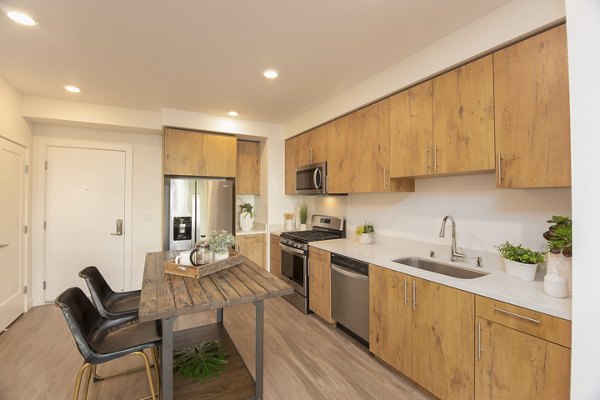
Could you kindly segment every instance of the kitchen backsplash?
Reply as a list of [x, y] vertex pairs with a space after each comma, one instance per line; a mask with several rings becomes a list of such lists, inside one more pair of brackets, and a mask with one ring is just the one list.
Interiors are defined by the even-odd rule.
[[355, 226], [368, 222], [374, 224], [376, 232], [376, 241], [378, 235], [404, 238], [440, 244], [450, 244], [450, 226], [445, 238], [438, 238], [442, 218], [450, 214], [456, 219], [458, 245], [467, 248], [494, 252], [494, 246], [507, 240], [537, 249], [543, 247], [545, 242], [541, 235], [547, 228], [546, 220], [553, 215], [571, 215], [571, 189], [514, 189], [506, 190], [496, 189], [494, 173], [468, 176], [416, 179], [416, 193], [356, 194], [341, 196], [315, 197], [311, 213], [320, 213], [347, 217], [348, 236], [352, 237]]

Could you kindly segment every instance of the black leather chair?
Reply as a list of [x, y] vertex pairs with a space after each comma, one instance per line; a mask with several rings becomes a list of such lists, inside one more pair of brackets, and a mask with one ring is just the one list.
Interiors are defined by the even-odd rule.
[[110, 287], [100, 272], [95, 266], [89, 266], [79, 272], [79, 276], [85, 280], [90, 292], [93, 301], [100, 314], [107, 319], [120, 319], [125, 317], [138, 316], [141, 291], [139, 290], [124, 292], [114, 292]]
[[136, 317], [129, 317], [118, 320], [110, 320], [100, 315], [98, 311], [80, 288], [70, 288], [59, 295], [55, 302], [60, 308], [72, 333], [84, 361], [77, 375], [73, 399], [78, 399], [83, 376], [87, 369], [87, 373], [83, 398], [87, 399], [89, 384], [95, 372], [97, 365], [131, 354], [139, 355], [143, 358], [151, 393], [150, 399], [157, 400], [148, 357], [144, 352], [143, 349], [152, 349], [153, 357], [156, 365], [156, 349], [161, 340], [161, 330], [159, 321], [139, 322]]

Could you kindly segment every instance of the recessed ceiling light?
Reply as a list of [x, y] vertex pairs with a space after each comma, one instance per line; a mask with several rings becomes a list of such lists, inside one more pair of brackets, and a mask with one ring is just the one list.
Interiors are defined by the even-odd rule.
[[66, 90], [72, 93], [78, 93], [82, 91], [78, 88], [78, 87], [70, 85], [68, 85], [64, 87], [65, 89]]
[[37, 24], [37, 22], [32, 18], [28, 15], [18, 11], [10, 11], [6, 13], [9, 18], [14, 21], [20, 24], [28, 26], [33, 26]]
[[238, 116], [239, 114], [238, 112], [234, 111], [229, 111], [228, 114], [229, 116], [234, 117]]
[[272, 69], [268, 69], [263, 72], [263, 76], [269, 79], [274, 79], [278, 77], [278, 72]]

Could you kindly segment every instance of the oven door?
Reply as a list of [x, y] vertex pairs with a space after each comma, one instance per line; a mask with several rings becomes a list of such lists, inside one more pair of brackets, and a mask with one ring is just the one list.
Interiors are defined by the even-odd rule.
[[296, 292], [300, 294], [304, 297], [308, 297], [308, 287], [307, 280], [308, 276], [307, 272], [308, 264], [308, 257], [303, 251], [280, 244], [281, 252], [281, 274], [284, 280], [292, 286]]

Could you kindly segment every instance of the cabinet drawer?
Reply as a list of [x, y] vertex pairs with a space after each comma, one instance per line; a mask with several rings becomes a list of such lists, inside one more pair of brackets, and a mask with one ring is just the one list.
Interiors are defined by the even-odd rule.
[[552, 316], [546, 314], [481, 296], [476, 296], [476, 316], [483, 318], [548, 341], [570, 348], [571, 346], [571, 322], [567, 320]]
[[243, 244], [250, 243], [256, 243], [263, 242], [264, 240], [264, 235], [262, 234], [251, 234], [247, 235], [239, 235], [238, 238], [239, 243], [245, 243]]
[[309, 249], [309, 258], [312, 260], [324, 262], [329, 263], [330, 259], [330, 253], [324, 250], [323, 250], [310, 246]]

